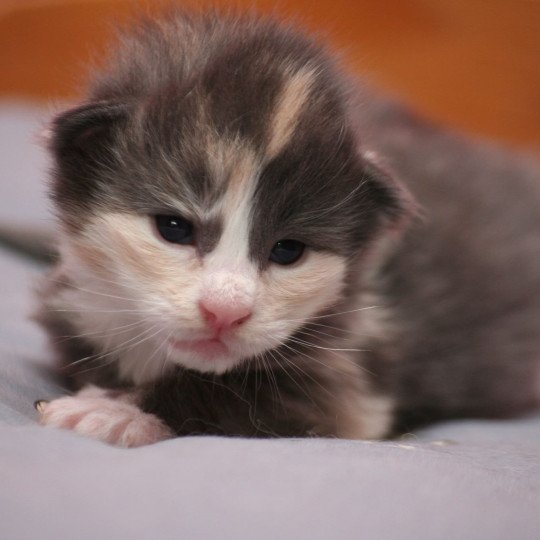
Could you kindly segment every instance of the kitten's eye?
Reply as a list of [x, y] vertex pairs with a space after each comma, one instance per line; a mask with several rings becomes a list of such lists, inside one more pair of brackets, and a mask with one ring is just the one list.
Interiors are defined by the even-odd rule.
[[305, 244], [299, 241], [285, 239], [277, 242], [274, 246], [270, 254], [270, 260], [278, 264], [283, 265], [291, 264], [299, 260], [303, 253], [305, 248]]
[[161, 236], [168, 242], [186, 245], [193, 244], [194, 238], [193, 224], [184, 218], [176, 216], [168, 216], [158, 215], [156, 218], [156, 222], [157, 228]]

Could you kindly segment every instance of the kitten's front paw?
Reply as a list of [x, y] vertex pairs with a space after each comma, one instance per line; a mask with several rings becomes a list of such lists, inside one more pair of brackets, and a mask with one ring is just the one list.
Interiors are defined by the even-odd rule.
[[63, 397], [50, 402], [40, 401], [38, 409], [41, 413], [40, 424], [72, 430], [82, 435], [123, 447], [136, 447], [151, 444], [174, 436], [170, 429], [156, 416], [141, 411], [136, 405], [108, 397], [89, 396], [84, 393], [73, 397]]

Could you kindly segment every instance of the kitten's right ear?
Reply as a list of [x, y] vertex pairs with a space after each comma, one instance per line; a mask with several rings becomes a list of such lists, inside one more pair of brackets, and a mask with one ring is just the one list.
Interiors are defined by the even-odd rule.
[[65, 222], [72, 227], [80, 221], [81, 211], [88, 207], [102, 178], [99, 171], [114, 169], [116, 140], [119, 132], [128, 117], [128, 107], [124, 104], [104, 101], [85, 104], [61, 113], [51, 123], [48, 147], [54, 157], [53, 180], [51, 187], [51, 194], [57, 206], [63, 210], [62, 214]]
[[127, 118], [128, 106], [123, 103], [102, 101], [85, 104], [68, 110], [60, 114], [53, 120], [49, 130], [48, 146], [60, 162], [70, 162], [84, 159], [88, 161], [101, 161], [109, 152], [115, 127]]
[[419, 214], [420, 209], [418, 204], [413, 196], [406, 186], [386, 170], [375, 153], [371, 151], [366, 151], [362, 154], [363, 180], [369, 187], [371, 195], [379, 211], [380, 224], [387, 229], [395, 231], [404, 230], [410, 221]]

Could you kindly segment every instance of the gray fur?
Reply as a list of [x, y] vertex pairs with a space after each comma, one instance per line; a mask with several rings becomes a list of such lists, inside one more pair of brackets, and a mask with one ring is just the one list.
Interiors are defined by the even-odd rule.
[[375, 101], [370, 108], [360, 111], [359, 122], [369, 128], [371, 144], [406, 184], [423, 208], [424, 218], [412, 227], [378, 276], [379, 285], [392, 308], [397, 335], [368, 356], [369, 367], [375, 371], [382, 388], [398, 397], [407, 424], [429, 421], [436, 417], [512, 415], [537, 406], [539, 401], [540, 359], [540, 171], [535, 160], [483, 143], [475, 143], [423, 121], [393, 104]]

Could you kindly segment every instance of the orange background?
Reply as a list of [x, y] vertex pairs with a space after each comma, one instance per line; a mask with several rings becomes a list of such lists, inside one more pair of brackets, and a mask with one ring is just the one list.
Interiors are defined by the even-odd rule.
[[[356, 72], [365, 73], [381, 87], [401, 97], [429, 116], [469, 131], [540, 151], [540, 2], [536, 0], [320, 0], [270, 1], [236, 0], [235, 6], [257, 6], [260, 10], [295, 16], [304, 25], [328, 36], [331, 42], [344, 51], [348, 62]], [[112, 36], [112, 22], [125, 20], [143, 2], [124, 0], [0, 0], [0, 97], [19, 97], [50, 101], [76, 98], [84, 86], [85, 65], [89, 60], [96, 61], [107, 48]], [[204, 0], [184, 1], [182, 5], [209, 5]], [[145, 10], [154, 9], [159, 2], [145, 1]], [[231, 5], [231, 2], [213, 0], [211, 5]]]

